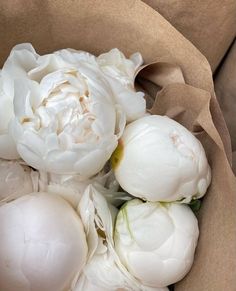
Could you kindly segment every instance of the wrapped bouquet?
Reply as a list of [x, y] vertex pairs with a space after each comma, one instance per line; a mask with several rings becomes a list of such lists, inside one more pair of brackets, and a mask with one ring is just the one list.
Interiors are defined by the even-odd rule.
[[[13, 42], [20, 43], [9, 51], [11, 44], [7, 35], [1, 52], [3, 63], [0, 78], [0, 290], [7, 291], [111, 291], [130, 290], [139, 291], [167, 291], [175, 283], [175, 290], [207, 290], [205, 286], [214, 286], [215, 282], [211, 283], [211, 256], [221, 257], [224, 249], [224, 257], [221, 261], [228, 269], [235, 236], [231, 232], [232, 224], [227, 224], [228, 219], [223, 212], [222, 205], [227, 209], [230, 220], [235, 215], [230, 209], [236, 198], [232, 195], [235, 181], [230, 166], [230, 150], [228, 134], [214, 93], [209, 65], [201, 54], [157, 13], [138, 0], [132, 5], [126, 2], [102, 1], [103, 6], [93, 5], [93, 1], [70, 3], [69, 7], [59, 1], [48, 3], [47, 14], [36, 14], [41, 24], [40, 30], [43, 35], [29, 37], [28, 31], [24, 30], [27, 20], [18, 24], [24, 35], [16, 34]], [[44, 29], [49, 23], [41, 20], [51, 15], [50, 29]], [[199, 211], [200, 199], [207, 193]], [[232, 235], [231, 239], [224, 240], [225, 233]], [[38, 51], [30, 43], [21, 43], [30, 39]], [[229, 198], [223, 197], [222, 190]], [[29, 16], [29, 24], [34, 20]], [[228, 280], [233, 275], [229, 271]], [[221, 280], [218, 287], [224, 286]], [[196, 256], [195, 250], [199, 240]]]

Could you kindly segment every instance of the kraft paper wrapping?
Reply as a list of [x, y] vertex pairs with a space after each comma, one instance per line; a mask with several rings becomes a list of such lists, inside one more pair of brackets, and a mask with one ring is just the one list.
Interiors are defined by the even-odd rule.
[[137, 85], [145, 90], [149, 103], [150, 111], [154, 114], [166, 114], [177, 120], [194, 132], [204, 145], [212, 170], [212, 183], [206, 196], [199, 214], [200, 237], [192, 270], [184, 280], [176, 285], [175, 290], [180, 291], [232, 291], [236, 285], [236, 196], [234, 192], [236, 184], [230, 165], [231, 153], [229, 135], [216, 99], [214, 93], [210, 66], [202, 54], [157, 12], [147, 5], [140, 1], [80, 0], [74, 1], [70, 0], [38, 1], [15, 0], [5, 1], [1, 0], [0, 5], [0, 59], [2, 64], [14, 44], [30, 41], [39, 52], [44, 53], [61, 48], [70, 47], [89, 51], [96, 54], [106, 51], [116, 46], [127, 55], [137, 51], [141, 52], [146, 64], [153, 63], [139, 72], [137, 79]]
[[236, 175], [236, 40], [235, 40], [224, 62], [216, 75], [215, 80], [215, 89], [218, 100], [221, 108], [231, 136], [233, 155], [233, 168]]
[[233, 154], [232, 158], [233, 160], [233, 170], [236, 176], [236, 151], [234, 151]]
[[200, 0], [196, 1], [192, 0], [142, 0], [145, 2], [156, 10], [161, 14], [177, 29], [199, 49], [207, 58], [214, 72], [225, 54], [236, 35], [236, 0]]

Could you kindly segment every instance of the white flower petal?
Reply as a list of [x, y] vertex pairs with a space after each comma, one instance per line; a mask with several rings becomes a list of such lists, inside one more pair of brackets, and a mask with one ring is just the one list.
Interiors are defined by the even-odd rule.
[[[106, 253], [99, 254], [95, 254], [93, 257], [84, 268], [84, 272], [89, 281], [91, 282], [95, 285], [102, 287], [105, 289], [112, 290], [116, 290], [119, 288], [124, 287], [128, 287], [128, 284], [126, 283], [126, 279], [124, 275], [116, 264], [114, 258], [110, 253], [108, 249]], [[100, 240], [102, 240], [101, 237]]]
[[[11, 99], [11, 98], [2, 92], [1, 91], [1, 87], [0, 87], [0, 136], [2, 133], [6, 133], [8, 130], [8, 125], [10, 121], [14, 115], [13, 108], [13, 103]], [[0, 86], [1, 86], [1, 84], [0, 82]]]
[[32, 118], [34, 117], [33, 110], [32, 111], [30, 96], [31, 98], [31, 84], [24, 79], [16, 79], [14, 83], [14, 92], [15, 90], [14, 99], [14, 110], [15, 116], [20, 119], [18, 120], [22, 120], [25, 118]]
[[75, 288], [74, 286], [73, 291], [111, 291], [111, 289], [104, 289], [104, 287], [100, 287], [95, 285], [90, 281], [87, 278], [83, 272], [79, 278], [78, 283], [77, 281]]
[[10, 161], [0, 160], [0, 202], [6, 202], [15, 199], [19, 197], [33, 192], [34, 190], [33, 179], [38, 178], [31, 176], [32, 171], [29, 167], [25, 166], [22, 166], [19, 162], [15, 161]]
[[25, 50], [32, 53], [33, 54], [37, 56], [37, 54], [34, 48], [31, 43], [23, 43], [15, 45], [12, 49], [12, 53], [14, 51], [20, 51]]
[[10, 159], [17, 159], [20, 157], [17, 151], [15, 142], [13, 138], [8, 134], [1, 134], [0, 137], [0, 158], [12, 160]]
[[97, 58], [99, 64], [112, 88], [113, 92], [113, 96], [116, 103], [121, 105], [126, 114], [127, 121], [129, 122], [137, 119], [145, 115], [146, 111], [146, 102], [144, 98], [144, 93], [140, 92], [135, 93], [134, 84], [134, 79], [137, 71], [139, 67], [142, 63], [142, 58], [139, 53], [133, 54], [130, 59], [126, 59], [124, 55], [117, 49], [114, 49], [109, 52], [101, 55]]
[[130, 59], [127, 59], [122, 52], [117, 49], [112, 49], [112, 50], [99, 56], [97, 59], [99, 64], [106, 74], [120, 81], [124, 84], [130, 85], [134, 82], [134, 78], [136, 71], [138, 68], [142, 63], [142, 58], [140, 54], [138, 53], [132, 55]]
[[118, 103], [116, 106], [116, 128], [115, 132], [117, 136], [117, 139], [119, 139], [123, 133], [125, 128], [126, 122], [126, 116], [124, 111], [120, 105]]
[[126, 116], [127, 122], [131, 122], [144, 116], [146, 112], [146, 102], [144, 98], [144, 93], [142, 92], [134, 92], [130, 90], [123, 90], [125, 91], [119, 93], [117, 99], [118, 97], [118, 102], [121, 106], [125, 112]]
[[133, 63], [136, 71], [143, 63], [143, 59], [141, 54], [139, 53], [135, 53], [130, 56], [130, 59]]
[[23, 45], [18, 45], [13, 48], [10, 54], [3, 67], [2, 72], [4, 74], [8, 75], [11, 79], [22, 78], [27, 77], [27, 73], [35, 67], [37, 66], [37, 60], [38, 56], [35, 52], [33, 48], [30, 44], [21, 44]]
[[93, 175], [101, 171], [104, 166], [104, 160], [107, 161], [110, 157], [112, 151], [116, 148], [117, 142], [117, 141], [111, 139], [111, 144], [108, 146], [107, 144], [107, 147], [112, 148], [106, 152], [102, 149], [97, 149], [92, 151], [75, 163], [75, 171], [82, 176], [89, 178], [91, 172]]
[[53, 53], [58, 56], [59, 56], [66, 62], [77, 66], [78, 64], [82, 62], [85, 63], [92, 63], [93, 65], [97, 65], [95, 56], [87, 52], [73, 49], [63, 49], [55, 52]]
[[1, 71], [0, 82], [0, 158], [9, 159], [14, 159], [19, 158], [19, 154], [17, 152], [15, 143], [9, 133], [9, 124], [14, 116], [13, 103], [13, 96], [8, 94], [12, 94], [10, 89], [6, 94], [5, 89], [8, 89], [11, 83], [8, 78], [4, 78], [2, 77], [2, 73]]
[[60, 58], [59, 58], [52, 54], [48, 54], [50, 55], [39, 56], [37, 60], [37, 66], [28, 72], [28, 76], [33, 80], [37, 81], [39, 84], [45, 75], [46, 74], [44, 73], [49, 74], [60, 69], [65, 68], [67, 64]]

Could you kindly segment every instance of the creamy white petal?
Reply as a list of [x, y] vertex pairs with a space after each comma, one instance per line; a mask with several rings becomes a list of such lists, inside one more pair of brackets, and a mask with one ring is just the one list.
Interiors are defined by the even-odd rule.
[[12, 49], [12, 52], [11, 53], [15, 51], [19, 51], [26, 50], [29, 52], [30, 52], [34, 55], [37, 56], [37, 54], [34, 48], [31, 43], [23, 43], [15, 45]]
[[2, 71], [4, 75], [5, 74], [9, 77], [13, 79], [18, 78], [22, 78], [27, 77], [27, 73], [35, 67], [37, 66], [37, 60], [38, 56], [31, 45], [29, 44], [21, 44], [14, 47], [11, 52], [10, 55], [4, 64]]
[[90, 281], [87, 278], [83, 272], [79, 278], [78, 282], [77, 282], [75, 287], [71, 290], [74, 291], [111, 291], [111, 289], [104, 289], [104, 287], [98, 286], [94, 284]]
[[[128, 287], [125, 276], [124, 275], [116, 264], [114, 257], [110, 254], [108, 249], [105, 250], [108, 250], [104, 253], [99, 253], [94, 255], [93, 257], [84, 268], [84, 272], [89, 281], [93, 283], [93, 284], [104, 288], [105, 289], [112, 290], [116, 290], [122, 287]], [[102, 240], [101, 237], [100, 240]]]
[[8, 134], [1, 134], [0, 137], [0, 158], [12, 160], [10, 159], [17, 159], [20, 157], [16, 147], [15, 142], [12, 137]]
[[127, 59], [122, 52], [117, 49], [112, 49], [112, 50], [99, 56], [97, 59], [99, 64], [106, 74], [111, 76], [126, 85], [132, 85], [134, 81], [134, 77], [137, 69], [142, 63], [142, 56], [138, 53], [132, 55], [130, 59]]
[[82, 62], [87, 63], [92, 63], [93, 65], [97, 65], [95, 56], [91, 54], [88, 52], [72, 49], [63, 49], [55, 52], [53, 53], [56, 55], [61, 57], [65, 62], [77, 65]]
[[143, 63], [143, 59], [141, 54], [139, 53], [135, 53], [130, 56], [130, 59], [133, 63], [136, 71]]
[[146, 102], [144, 98], [144, 93], [142, 92], [137, 92], [133, 89], [127, 88], [120, 83], [115, 80], [111, 78], [110, 77], [109, 82], [111, 85], [113, 91], [113, 95], [117, 104], [119, 104], [124, 111], [126, 116], [127, 121], [130, 122], [142, 117], [146, 114]]
[[18, 161], [12, 161], [0, 160], [0, 202], [6, 202], [15, 199], [19, 197], [33, 192], [35, 187], [34, 183], [35, 183], [34, 179], [35, 179], [33, 172], [29, 167], [21, 165]]
[[24, 121], [25, 118], [29, 119], [34, 118], [34, 114], [32, 109], [31, 100], [31, 92], [32, 88], [31, 83], [26, 80], [28, 79], [16, 79], [14, 82], [14, 93], [15, 91], [14, 98], [14, 111], [15, 115], [20, 121]]
[[8, 125], [10, 121], [14, 115], [13, 107], [13, 103], [11, 99], [2, 91], [1, 90], [1, 81], [0, 83], [0, 135], [4, 133], [7, 133], [8, 129]]
[[98, 63], [105, 74], [107, 79], [111, 86], [113, 91], [113, 95], [116, 103], [121, 105], [121, 106], [125, 112], [128, 123], [145, 115], [146, 111], [146, 102], [144, 98], [144, 93], [140, 92], [135, 92], [134, 85], [134, 81], [136, 73], [138, 69], [141, 65], [143, 61], [142, 56], [138, 53], [133, 54], [128, 60], [118, 49], [113, 49], [109, 52], [101, 55], [97, 58]]
[[[11, 84], [11, 83], [8, 78], [3, 79], [2, 75], [2, 71], [1, 70], [0, 83], [0, 158], [9, 159], [14, 159], [19, 158], [19, 154], [17, 153], [16, 146], [14, 141], [10, 135], [9, 130], [9, 124], [14, 116], [13, 101], [13, 96], [11, 95], [11, 91], [9, 90], [8, 89]], [[5, 91], [7, 88], [8, 92]]]

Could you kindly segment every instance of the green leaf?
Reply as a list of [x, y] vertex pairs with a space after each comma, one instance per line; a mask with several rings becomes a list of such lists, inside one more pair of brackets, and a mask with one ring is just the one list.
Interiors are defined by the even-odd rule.
[[189, 203], [189, 205], [193, 212], [195, 212], [199, 211], [199, 210], [201, 206], [201, 200], [197, 199], [193, 200]]

